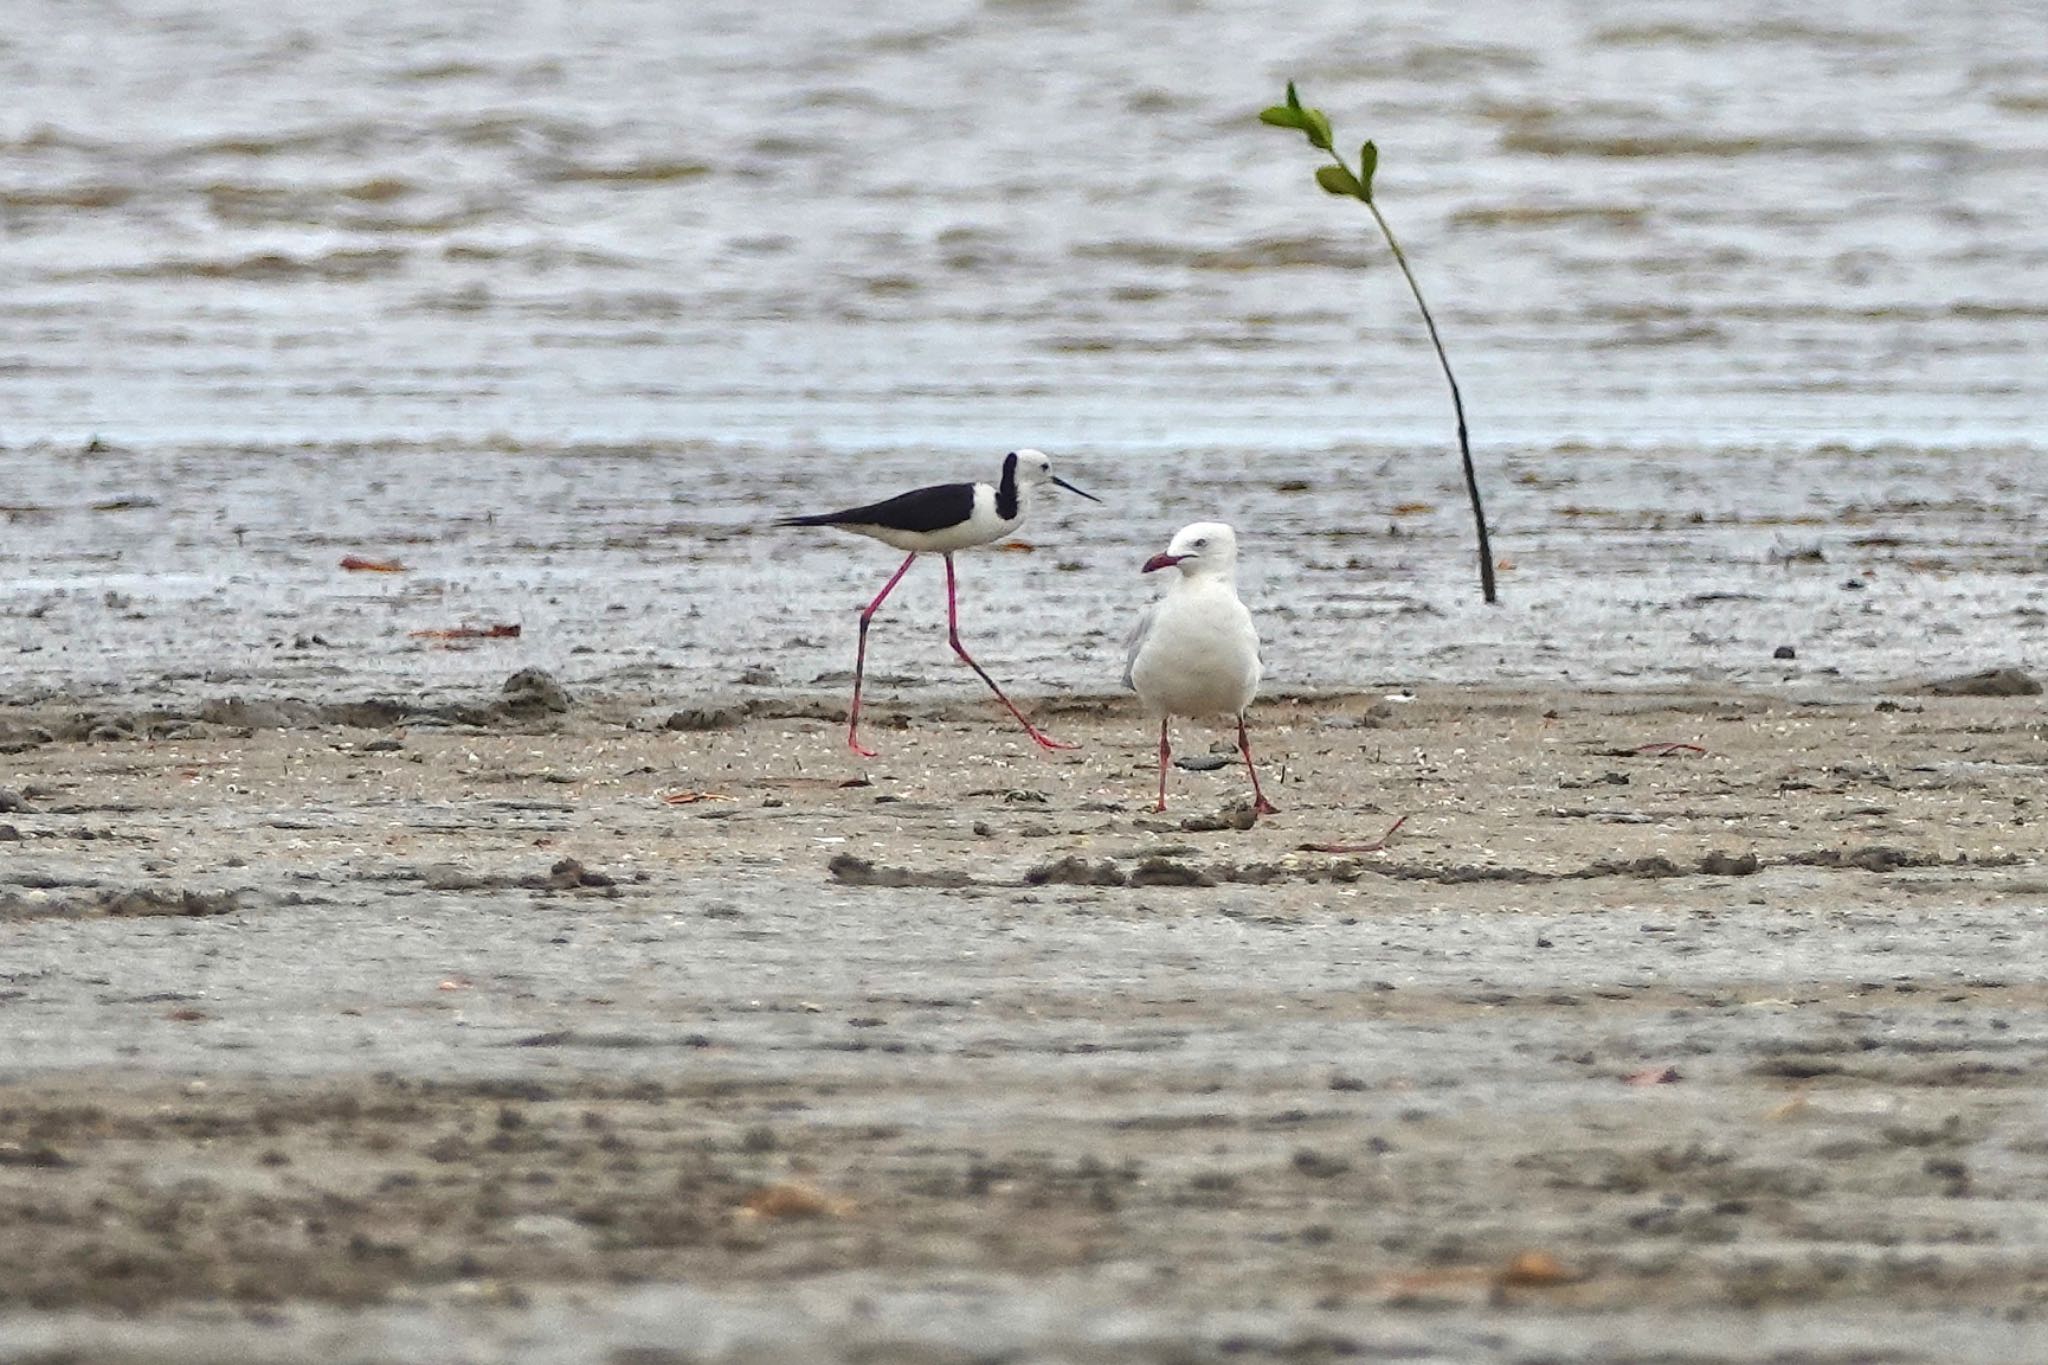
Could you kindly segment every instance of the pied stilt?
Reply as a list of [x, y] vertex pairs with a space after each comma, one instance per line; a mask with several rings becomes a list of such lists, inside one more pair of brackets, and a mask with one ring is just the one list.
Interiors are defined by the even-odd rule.
[[866, 643], [871, 620], [920, 553], [941, 553], [946, 563], [949, 640], [953, 649], [988, 686], [1040, 747], [1050, 750], [1076, 747], [1053, 740], [1037, 729], [1005, 695], [990, 675], [969, 655], [959, 637], [954, 552], [991, 543], [1013, 532], [1025, 519], [1036, 489], [1047, 482], [1094, 501], [1102, 501], [1052, 474], [1050, 457], [1035, 449], [1021, 449], [1005, 455], [999, 482], [942, 484], [920, 488], [883, 501], [823, 514], [785, 518], [774, 523], [779, 527], [827, 526], [867, 536], [908, 553], [901, 566], [860, 614], [855, 676], [847, 739], [849, 747], [864, 757], [876, 756], [857, 739]]

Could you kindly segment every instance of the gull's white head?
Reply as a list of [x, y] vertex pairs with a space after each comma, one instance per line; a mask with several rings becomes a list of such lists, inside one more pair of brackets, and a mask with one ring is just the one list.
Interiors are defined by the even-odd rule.
[[1149, 559], [1142, 569], [1147, 573], [1170, 567], [1178, 568], [1184, 576], [1218, 575], [1229, 576], [1234, 572], [1237, 548], [1235, 533], [1229, 525], [1218, 522], [1198, 522], [1182, 528], [1172, 539], [1166, 551]]
[[1100, 500], [1053, 474], [1050, 457], [1038, 449], [1021, 448], [1008, 453], [1005, 457], [1005, 474], [1018, 488], [1032, 488], [1049, 483], [1093, 501]]

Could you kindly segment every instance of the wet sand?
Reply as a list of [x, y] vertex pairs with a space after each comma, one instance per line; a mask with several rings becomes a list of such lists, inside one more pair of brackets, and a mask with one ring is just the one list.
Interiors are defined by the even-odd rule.
[[[1747, 690], [1423, 689], [1415, 696], [1318, 694], [1263, 703], [1256, 733], [1279, 815], [1239, 829], [1240, 767], [1174, 772], [1169, 815], [1154, 815], [1146, 727], [1122, 698], [1044, 705], [1040, 719], [1080, 751], [1042, 757], [980, 701], [877, 702], [874, 764], [845, 756], [833, 696], [690, 708], [649, 692], [559, 698], [536, 686], [409, 708], [249, 701], [135, 712], [63, 697], [1, 711], [0, 952], [0, 1350], [7, 1359], [874, 1360], [2013, 1360], [2039, 1355], [2048, 1157], [2041, 1135], [2048, 887], [2039, 804], [2048, 733], [2040, 698], [1934, 698], [1906, 686], [1794, 697]], [[1407, 816], [1386, 851], [1342, 856], [1300, 846], [1373, 837]], [[1180, 752], [1201, 758], [1224, 736], [1184, 726]]]

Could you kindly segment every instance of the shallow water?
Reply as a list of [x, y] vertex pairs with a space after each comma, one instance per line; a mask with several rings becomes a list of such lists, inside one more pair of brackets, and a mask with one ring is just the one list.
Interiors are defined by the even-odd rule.
[[[849, 615], [890, 570], [879, 546], [749, 530], [754, 519], [991, 470], [1004, 448], [1037, 444], [1110, 506], [1058, 502], [1024, 529], [1041, 553], [966, 562], [968, 634], [1022, 691], [1113, 687], [1125, 622], [1150, 591], [1134, 569], [1181, 522], [1219, 514], [1239, 524], [1276, 684], [1491, 678], [1621, 680], [1877, 677], [2039, 659], [2044, 620], [2042, 360], [2048, 356], [2048, 86], [2035, 7], [1801, 6], [1520, 6], [1293, 4], [1283, 33], [1265, 8], [1157, 0], [1106, 7], [1010, 0], [888, 8], [447, 3], [423, 15], [293, 2], [33, 8], [0, 37], [0, 393], [0, 688], [166, 692], [469, 685], [535, 661], [597, 686], [832, 685], [850, 653]], [[1408, 299], [1363, 215], [1313, 190], [1308, 149], [1250, 117], [1292, 74], [1354, 140], [1382, 143], [1381, 195], [1435, 302], [1466, 391], [1503, 569], [1503, 607], [1478, 607], [1445, 394]], [[882, 671], [960, 688], [938, 630], [934, 568], [877, 637]], [[520, 642], [456, 653], [407, 638], [460, 623], [520, 622]], [[370, 582], [335, 568], [344, 552], [401, 556], [415, 572]]]

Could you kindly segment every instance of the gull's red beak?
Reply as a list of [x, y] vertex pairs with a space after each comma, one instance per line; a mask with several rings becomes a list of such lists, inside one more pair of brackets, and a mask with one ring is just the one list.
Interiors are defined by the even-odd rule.
[[1144, 564], [1142, 572], [1148, 573], [1158, 570], [1176, 566], [1183, 557], [1165, 553], [1161, 553], [1152, 557]]

